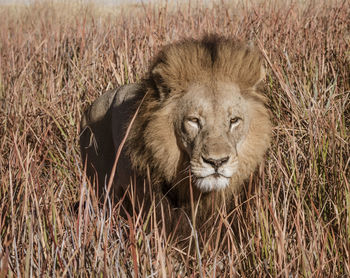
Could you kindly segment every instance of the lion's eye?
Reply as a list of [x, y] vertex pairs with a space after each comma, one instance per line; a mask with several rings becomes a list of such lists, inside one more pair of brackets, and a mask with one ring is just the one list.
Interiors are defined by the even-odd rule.
[[233, 117], [235, 118], [231, 118], [230, 121], [230, 127], [231, 129], [239, 125], [241, 120], [243, 120], [239, 117]]
[[200, 122], [199, 118], [193, 117], [191, 117], [187, 119], [189, 124], [194, 127], [198, 128], [200, 126]]
[[189, 118], [189, 121], [196, 123], [199, 123], [199, 119], [195, 117], [191, 117], [193, 118]]

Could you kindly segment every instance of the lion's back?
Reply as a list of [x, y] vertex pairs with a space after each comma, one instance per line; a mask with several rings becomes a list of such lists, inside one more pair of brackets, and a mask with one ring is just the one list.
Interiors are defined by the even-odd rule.
[[[113, 90], [108, 91], [95, 100], [88, 108], [82, 116], [81, 125], [80, 145], [82, 157], [89, 181], [98, 181], [99, 196], [103, 195], [107, 183], [116, 157], [116, 153], [124, 137], [127, 126], [131, 117], [135, 112], [140, 96], [139, 92], [141, 88], [139, 84], [125, 85]], [[118, 167], [115, 176], [115, 183], [126, 186], [131, 173], [130, 163], [123, 151], [118, 161]], [[119, 185], [112, 188], [118, 189]]]

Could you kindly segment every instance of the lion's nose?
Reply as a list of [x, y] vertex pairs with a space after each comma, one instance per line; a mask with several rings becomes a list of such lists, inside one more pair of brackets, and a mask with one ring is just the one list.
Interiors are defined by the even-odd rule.
[[203, 155], [202, 158], [205, 163], [209, 164], [217, 171], [219, 167], [226, 163], [229, 159], [229, 156], [228, 156], [218, 159], [209, 158], [205, 158]]

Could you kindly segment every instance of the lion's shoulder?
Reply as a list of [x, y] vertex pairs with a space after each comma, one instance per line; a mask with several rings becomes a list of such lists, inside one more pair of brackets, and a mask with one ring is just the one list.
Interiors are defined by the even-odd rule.
[[113, 138], [114, 145], [117, 149], [124, 138], [126, 129], [129, 123], [131, 118], [134, 114], [143, 95], [141, 91], [142, 91], [142, 86], [137, 83], [125, 85], [119, 88], [115, 94], [113, 101], [111, 105], [111, 123]]
[[[107, 177], [114, 162], [116, 152], [125, 135], [126, 128], [129, 122], [130, 118], [136, 110], [138, 105], [138, 101], [142, 96], [141, 90], [142, 86], [136, 83], [122, 86], [106, 92], [100, 96], [90, 105], [82, 116], [81, 127], [80, 143], [83, 160], [84, 162], [88, 157], [87, 172], [88, 176], [93, 180], [94, 175], [98, 174], [98, 181], [102, 189]], [[123, 152], [121, 159], [124, 166], [129, 164]], [[118, 168], [118, 176], [120, 171]]]
[[142, 85], [138, 83], [132, 83], [134, 84], [130, 84], [124, 85], [115, 90], [115, 95], [113, 101], [113, 107], [118, 107], [126, 103], [133, 103], [139, 99], [140, 95], [140, 90], [142, 90]]

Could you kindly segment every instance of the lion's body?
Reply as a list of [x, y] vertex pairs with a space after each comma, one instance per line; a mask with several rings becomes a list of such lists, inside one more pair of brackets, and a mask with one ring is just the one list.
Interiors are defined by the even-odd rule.
[[[270, 142], [271, 126], [268, 112], [264, 105], [265, 99], [258, 91], [258, 86], [264, 75], [261, 58], [254, 49], [237, 42], [215, 38], [200, 41], [188, 40], [165, 47], [155, 59], [146, 77], [138, 84], [130, 85], [101, 96], [86, 113], [82, 122], [81, 146], [84, 160], [88, 161], [88, 172], [91, 178], [97, 172], [101, 189], [105, 183], [105, 176], [110, 173], [116, 154], [131, 118], [139, 105], [139, 111], [131, 128], [115, 174], [114, 189], [117, 195], [121, 195], [129, 183], [134, 170], [140, 179], [149, 177], [152, 189], [160, 198], [166, 197], [174, 207], [188, 208], [190, 204], [190, 185], [193, 195], [194, 201], [199, 201], [200, 214], [204, 215], [213, 204], [229, 203], [244, 181], [262, 160]], [[97, 155], [95, 148], [90, 142], [92, 137], [96, 137]]]
[[[87, 168], [87, 173], [91, 181], [95, 181], [99, 186], [100, 194], [103, 194], [109, 179], [110, 174], [116, 157], [116, 153], [125, 136], [126, 126], [131, 116], [135, 111], [139, 101], [137, 93], [140, 88], [138, 84], [132, 84], [119, 87], [118, 89], [108, 91], [95, 100], [95, 101], [84, 114], [81, 122], [82, 132], [80, 139], [81, 150], [84, 162], [88, 163]], [[129, 160], [124, 151], [122, 151], [116, 171], [115, 175], [114, 190], [121, 192], [126, 189], [132, 175], [131, 165]]]

